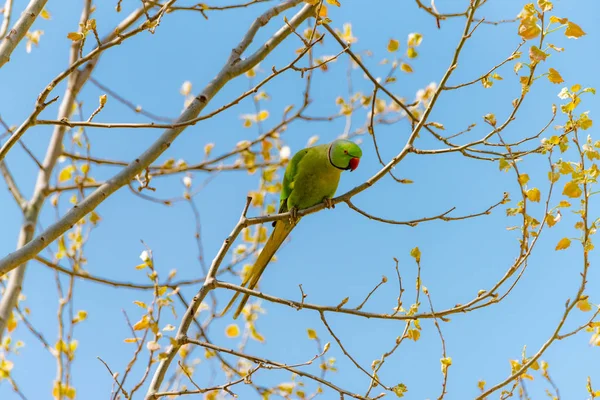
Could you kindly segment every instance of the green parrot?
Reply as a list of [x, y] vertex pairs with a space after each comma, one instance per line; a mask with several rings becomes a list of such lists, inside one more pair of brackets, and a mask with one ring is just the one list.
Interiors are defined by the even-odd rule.
[[[297, 211], [323, 203], [329, 208], [335, 206], [330, 202], [336, 192], [342, 171], [348, 170], [353, 171], [358, 167], [362, 152], [361, 148], [352, 141], [340, 139], [328, 144], [319, 145], [303, 149], [297, 152], [288, 164], [284, 175], [280, 200], [279, 213], [290, 212], [292, 216], [289, 220], [279, 220], [273, 223], [274, 229], [252, 268], [245, 276], [241, 286], [254, 289], [267, 265], [277, 250], [298, 222]], [[245, 293], [232, 318], [237, 319], [250, 296]], [[233, 304], [241, 292], [237, 292], [223, 311], [221, 315], [225, 314]]]

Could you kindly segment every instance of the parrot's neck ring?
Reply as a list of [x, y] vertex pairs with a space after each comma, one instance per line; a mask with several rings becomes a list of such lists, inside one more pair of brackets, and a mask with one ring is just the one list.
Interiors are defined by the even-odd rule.
[[340, 167], [335, 164], [334, 163], [331, 157], [331, 155], [333, 143], [331, 144], [330, 145], [328, 151], [328, 159], [331, 165], [340, 170], [342, 170], [344, 171], [349, 169], [349, 167], [343, 168], [344, 167]]

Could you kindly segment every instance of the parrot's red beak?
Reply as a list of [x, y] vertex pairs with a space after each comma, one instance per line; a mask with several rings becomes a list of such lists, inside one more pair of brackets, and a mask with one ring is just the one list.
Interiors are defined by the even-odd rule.
[[348, 168], [352, 171], [353, 171], [358, 167], [360, 160], [360, 159], [355, 157], [350, 159]]

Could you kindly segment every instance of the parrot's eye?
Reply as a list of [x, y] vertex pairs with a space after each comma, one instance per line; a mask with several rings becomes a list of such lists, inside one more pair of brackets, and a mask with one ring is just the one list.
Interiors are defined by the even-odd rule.
[[346, 150], [344, 150], [344, 154], [348, 154], [348, 151]]

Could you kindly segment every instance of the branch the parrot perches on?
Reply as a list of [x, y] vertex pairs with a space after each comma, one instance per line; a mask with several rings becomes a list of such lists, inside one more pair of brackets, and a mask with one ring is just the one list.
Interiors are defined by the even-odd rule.
[[[300, 219], [295, 216], [297, 210], [305, 209], [324, 202], [328, 208], [332, 207], [331, 200], [334, 196], [339, 182], [342, 171], [348, 170], [353, 171], [358, 167], [362, 152], [359, 146], [352, 141], [340, 139], [328, 144], [319, 145], [303, 149], [297, 152], [289, 162], [284, 175], [281, 192], [279, 213], [289, 212], [294, 216], [287, 220], [279, 220], [274, 223], [274, 229], [253, 266], [244, 278], [241, 286], [250, 289], [254, 289], [270, 260]], [[249, 298], [249, 294], [244, 294], [232, 318], [237, 319]], [[224, 315], [235, 302], [241, 292], [236, 292], [221, 314]]]

